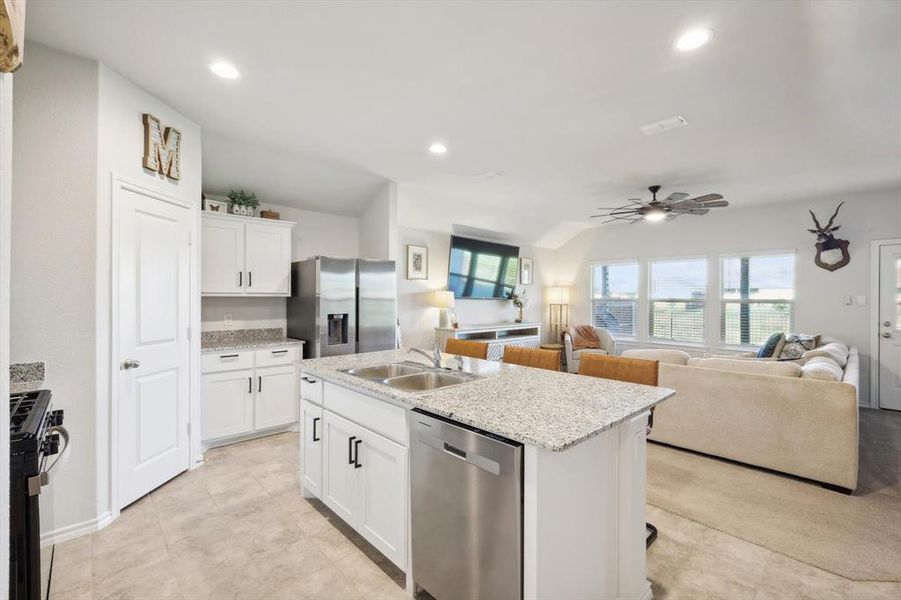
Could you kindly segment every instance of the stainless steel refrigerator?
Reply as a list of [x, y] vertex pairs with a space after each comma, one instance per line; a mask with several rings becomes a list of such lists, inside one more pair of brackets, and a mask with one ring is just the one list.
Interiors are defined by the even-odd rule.
[[292, 293], [287, 304], [287, 336], [304, 340], [304, 358], [311, 358], [392, 349], [396, 347], [396, 273], [394, 261], [331, 258], [320, 256], [292, 263], [291, 283]]

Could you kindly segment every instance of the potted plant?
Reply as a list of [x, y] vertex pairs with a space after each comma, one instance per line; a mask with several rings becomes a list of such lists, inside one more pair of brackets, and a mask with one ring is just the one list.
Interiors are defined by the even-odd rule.
[[228, 195], [233, 204], [232, 214], [239, 214], [249, 216], [254, 216], [256, 208], [261, 204], [254, 193], [246, 194], [243, 189], [239, 191], [231, 190]]
[[525, 290], [519, 291], [514, 287], [506, 296], [518, 311], [518, 315], [515, 319], [515, 323], [522, 323], [524, 319], [523, 311], [526, 301], [526, 294]]

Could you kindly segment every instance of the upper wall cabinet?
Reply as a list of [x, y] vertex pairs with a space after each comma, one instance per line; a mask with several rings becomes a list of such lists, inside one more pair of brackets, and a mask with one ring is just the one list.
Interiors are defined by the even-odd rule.
[[204, 213], [202, 215], [202, 296], [290, 296], [291, 231], [294, 222], [218, 214]]

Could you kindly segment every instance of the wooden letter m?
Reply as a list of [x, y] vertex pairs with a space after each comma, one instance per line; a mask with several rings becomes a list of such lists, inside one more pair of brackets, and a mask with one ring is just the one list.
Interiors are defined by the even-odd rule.
[[160, 173], [174, 180], [180, 180], [180, 153], [181, 131], [171, 127], [162, 128], [158, 118], [148, 113], [143, 113], [144, 133], [144, 147], [143, 166], [147, 169]]

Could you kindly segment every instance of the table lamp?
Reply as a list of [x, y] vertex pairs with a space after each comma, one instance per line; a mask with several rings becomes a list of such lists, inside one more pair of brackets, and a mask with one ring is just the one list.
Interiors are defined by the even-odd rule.
[[433, 306], [440, 308], [439, 325], [440, 328], [450, 328], [450, 323], [448, 309], [455, 307], [453, 291], [434, 291]]

